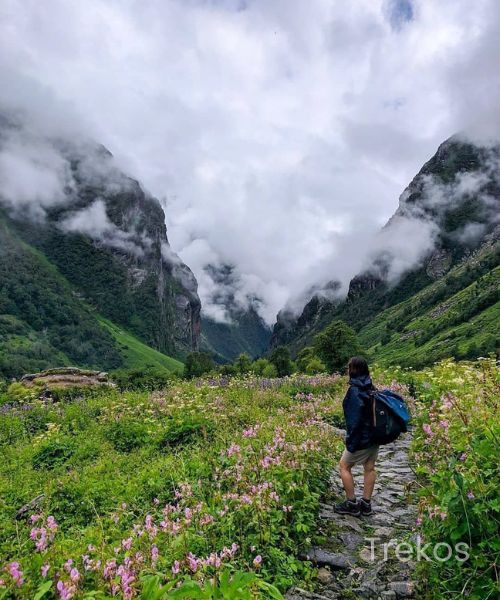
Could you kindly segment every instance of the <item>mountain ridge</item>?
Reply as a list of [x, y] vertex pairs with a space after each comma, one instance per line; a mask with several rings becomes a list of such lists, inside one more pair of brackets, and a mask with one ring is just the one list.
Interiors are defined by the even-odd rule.
[[443, 277], [464, 258], [479, 248], [496, 229], [500, 210], [500, 146], [479, 147], [454, 135], [440, 145], [435, 155], [428, 160], [401, 195], [397, 210], [381, 231], [381, 235], [387, 237], [400, 222], [421, 223], [425, 233], [430, 234], [433, 241], [413, 267], [402, 271], [395, 279], [390, 280], [391, 267], [398, 260], [383, 248], [372, 255], [370, 264], [351, 280], [345, 299], [331, 300], [320, 295], [312, 296], [298, 317], [284, 311], [278, 315], [271, 340], [271, 348], [283, 344], [288, 345], [295, 356], [303, 347], [312, 343], [314, 336], [335, 319], [342, 319], [359, 332], [369, 325], [370, 321], [385, 310], [405, 301]]
[[[46, 349], [45, 364], [40, 360], [40, 367], [53, 366], [55, 361], [68, 365], [68, 360], [82, 366], [117, 367], [123, 359], [111, 335], [91, 313], [104, 317], [161, 353], [181, 358], [199, 346], [201, 305], [197, 293], [197, 282], [190, 270], [171, 250], [168, 241], [163, 210], [159, 202], [117, 167], [111, 153], [98, 143], [46, 138], [23, 129], [23, 125], [4, 118], [0, 127], [0, 203], [2, 231], [0, 265], [3, 293], [0, 303], [0, 314], [8, 321], [9, 315], [29, 328], [36, 339], [48, 328], [43, 321], [49, 319], [48, 334], [52, 341]], [[72, 335], [84, 345], [97, 338], [103, 343], [86, 357], [75, 349], [68, 354], [57, 349], [67, 347], [64, 309], [71, 313]], [[91, 340], [85, 340], [78, 328], [78, 322], [86, 323], [92, 332]], [[60, 290], [61, 300], [59, 304], [47, 292], [52, 288]], [[33, 286], [36, 270], [43, 272], [46, 288], [43, 281]], [[25, 274], [16, 269], [16, 257], [23, 257]], [[19, 374], [23, 363], [22, 352], [14, 371]], [[29, 365], [33, 358], [25, 357]]]

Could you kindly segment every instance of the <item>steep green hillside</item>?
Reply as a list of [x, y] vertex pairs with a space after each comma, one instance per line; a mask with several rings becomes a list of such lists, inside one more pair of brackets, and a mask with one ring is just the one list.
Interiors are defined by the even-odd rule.
[[52, 367], [73, 365], [108, 370], [119, 368], [139, 368], [152, 366], [174, 371], [182, 371], [182, 363], [151, 348], [123, 329], [99, 316], [92, 310], [53, 264], [41, 253], [19, 238], [0, 215], [0, 376], [10, 378]]
[[68, 283], [45, 257], [17, 237], [7, 226], [6, 221], [0, 218], [0, 373], [7, 377], [11, 377], [52, 366], [73, 364], [104, 369], [112, 369], [122, 366], [123, 360], [110, 333], [101, 327], [92, 313], [77, 297]]
[[[197, 283], [189, 268], [170, 250], [165, 223], [165, 215], [159, 201], [119, 169], [111, 153], [95, 142], [78, 138], [52, 139], [30, 130], [23, 122], [0, 118], [0, 155], [16, 160], [28, 173], [42, 171], [45, 182], [19, 193], [4, 171], [0, 183], [0, 205], [9, 228], [18, 237], [41, 253], [54, 266], [70, 285], [75, 294], [99, 314], [131, 332], [145, 344], [169, 355], [182, 356], [198, 347], [200, 334], [200, 303], [197, 293]], [[52, 157], [46, 163], [28, 150], [35, 148], [40, 156]], [[53, 182], [53, 188], [47, 185], [46, 180]]]
[[144, 344], [133, 335], [116, 325], [100, 316], [98, 320], [111, 334], [117, 343], [121, 354], [123, 358], [123, 368], [128, 369], [138, 369], [152, 367], [165, 369], [171, 372], [183, 372], [183, 363], [156, 350]]
[[405, 366], [419, 367], [446, 357], [473, 358], [493, 352], [500, 348], [500, 336], [498, 330], [500, 319], [500, 241], [485, 246], [471, 257], [450, 271], [447, 276], [426, 287], [411, 298], [378, 314], [370, 323], [359, 331], [360, 340], [378, 362], [389, 364], [398, 363]]

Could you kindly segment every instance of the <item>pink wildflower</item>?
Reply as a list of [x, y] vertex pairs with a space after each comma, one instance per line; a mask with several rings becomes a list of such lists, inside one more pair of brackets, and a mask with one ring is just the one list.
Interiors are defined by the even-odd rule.
[[262, 562], [262, 558], [261, 555], [258, 555], [254, 558], [253, 563], [254, 567], [259, 568]]
[[179, 573], [180, 571], [180, 562], [177, 560], [175, 560], [173, 565], [172, 568], [172, 572], [174, 575]]
[[474, 499], [475, 497], [474, 493], [471, 491], [470, 490], [467, 494], [468, 499]]
[[159, 558], [159, 551], [157, 546], [155, 545], [153, 545], [151, 549], [151, 561], [154, 566], [157, 562]]
[[48, 572], [50, 568], [50, 565], [48, 564], [46, 564], [41, 567], [41, 573], [42, 577], [46, 577]]
[[199, 563], [197, 558], [191, 553], [189, 553], [187, 559], [189, 568], [193, 573], [197, 571], [198, 569]]
[[23, 573], [20, 568], [20, 564], [17, 562], [12, 562], [6, 567], [15, 584], [19, 587], [24, 583]]

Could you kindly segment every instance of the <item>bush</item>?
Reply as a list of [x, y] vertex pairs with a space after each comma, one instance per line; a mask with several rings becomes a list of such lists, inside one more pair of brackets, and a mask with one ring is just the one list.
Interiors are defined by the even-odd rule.
[[355, 355], [361, 354], [361, 348], [354, 330], [342, 321], [336, 320], [331, 323], [323, 332], [315, 336], [314, 341], [314, 348], [316, 353], [326, 366], [330, 372], [340, 372], [346, 369], [349, 358]]
[[184, 376], [188, 379], [199, 377], [211, 371], [215, 368], [215, 364], [211, 354], [204, 352], [193, 352], [187, 355], [184, 371]]
[[169, 427], [165, 433], [160, 436], [159, 442], [159, 446], [163, 448], [168, 447], [179, 446], [191, 443], [202, 437], [206, 438], [213, 430], [213, 425], [207, 421], [197, 420], [187, 420], [185, 421], [175, 422]]
[[252, 362], [250, 357], [245, 353], [241, 353], [238, 357], [234, 363], [235, 368], [238, 374], [245, 374], [250, 372], [252, 366]]
[[106, 438], [113, 446], [117, 450], [121, 452], [130, 452], [135, 449], [143, 446], [147, 444], [149, 437], [147, 426], [142, 423], [127, 419], [122, 419], [111, 424], [106, 428], [105, 433]]
[[112, 379], [118, 386], [121, 391], [130, 390], [142, 390], [144, 389], [152, 391], [168, 388], [176, 378], [174, 374], [165, 369], [151, 368], [142, 369], [122, 370], [116, 371], [111, 375]]
[[303, 373], [306, 373], [307, 366], [311, 360], [311, 359], [316, 358], [314, 351], [314, 348], [310, 347], [304, 347], [298, 354], [296, 362], [298, 370]]
[[312, 357], [306, 366], [305, 371], [307, 374], [312, 375], [320, 373], [325, 373], [327, 370], [326, 366], [320, 359], [316, 357]]
[[293, 364], [291, 359], [290, 350], [285, 346], [279, 346], [273, 350], [270, 356], [270, 362], [275, 366], [277, 373], [278, 377], [282, 377], [290, 375], [293, 371]]
[[68, 440], [55, 439], [44, 442], [35, 452], [32, 458], [32, 466], [36, 469], [53, 469], [66, 463], [71, 458], [74, 453], [74, 445]]
[[275, 366], [268, 360], [264, 358], [260, 358], [253, 362], [252, 367], [252, 372], [256, 375], [269, 378], [277, 377], [277, 371]]

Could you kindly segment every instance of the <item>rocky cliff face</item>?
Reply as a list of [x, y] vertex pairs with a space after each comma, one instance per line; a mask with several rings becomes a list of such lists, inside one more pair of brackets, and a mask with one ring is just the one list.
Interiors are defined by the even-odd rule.
[[[93, 142], [46, 138], [4, 119], [0, 131], [0, 199], [11, 225], [24, 240], [42, 252], [45, 256], [73, 286], [79, 299], [92, 306], [101, 315], [126, 328], [149, 345], [167, 354], [180, 355], [198, 348], [200, 336], [200, 303], [197, 293], [197, 283], [192, 273], [169, 248], [164, 213], [158, 201], [144, 190], [138, 182], [124, 174], [117, 166], [111, 153], [103, 147]], [[6, 168], [9, 164], [25, 173], [43, 188], [27, 185], [21, 192]]]
[[[281, 313], [274, 328], [271, 345], [288, 344], [295, 351], [310, 343], [314, 335], [323, 329], [332, 319], [341, 318], [357, 329], [362, 327], [378, 312], [411, 296], [434, 280], [441, 278], [456, 264], [482, 244], [497, 226], [500, 212], [500, 146], [480, 147], [455, 135], [441, 145], [434, 156], [426, 163], [401, 195], [398, 208], [381, 232], [378, 250], [374, 251], [365, 270], [351, 280], [346, 299], [342, 302], [334, 302], [314, 297], [307, 303], [301, 315], [297, 317]], [[398, 248], [391, 243], [402, 223], [409, 225], [410, 235], [400, 243], [400, 250], [405, 251], [427, 239], [418, 252], [414, 252], [412, 264], [405, 268], [398, 267]]]

